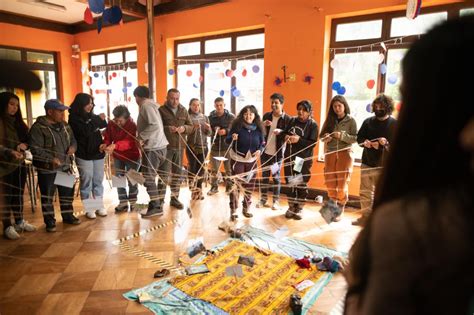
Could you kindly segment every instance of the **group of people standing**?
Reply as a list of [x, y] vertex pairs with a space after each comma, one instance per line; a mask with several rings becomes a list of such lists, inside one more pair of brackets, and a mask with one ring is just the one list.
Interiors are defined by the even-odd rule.
[[[230, 220], [238, 218], [239, 196], [243, 193], [242, 214], [248, 218], [253, 216], [250, 210], [252, 193], [256, 188], [256, 173], [261, 170], [261, 178], [258, 184], [260, 199], [256, 207], [270, 207], [274, 210], [280, 210], [281, 168], [285, 171], [288, 205], [285, 218], [300, 220], [307, 195], [313, 161], [313, 150], [319, 135], [319, 127], [312, 117], [312, 103], [306, 99], [296, 104], [297, 115], [293, 118], [284, 112], [284, 96], [276, 92], [270, 96], [271, 110], [261, 117], [254, 105], [244, 106], [236, 117], [227, 110], [221, 96], [214, 100], [214, 109], [207, 118], [202, 112], [200, 100], [192, 98], [187, 109], [180, 103], [180, 91], [170, 88], [164, 105], [160, 106], [151, 99], [149, 89], [141, 85], [133, 91], [139, 110], [137, 122], [133, 121], [126, 106], [117, 106], [113, 111], [114, 118], [108, 122], [104, 114], [93, 114], [94, 102], [90, 94], [78, 93], [69, 108], [54, 98], [45, 103], [45, 115], [38, 118], [29, 131], [22, 118], [17, 95], [7, 92], [1, 93], [1, 109], [4, 138], [2, 149], [5, 159], [0, 165], [3, 193], [5, 200], [2, 215], [5, 237], [17, 240], [20, 231], [34, 231], [36, 227], [23, 220], [22, 211], [26, 171], [24, 167], [24, 151], [30, 150], [33, 156], [33, 163], [37, 171], [44, 220], [48, 233], [57, 230], [52, 201], [57, 188], [63, 224], [80, 224], [81, 220], [73, 214], [74, 187], [55, 185], [57, 172], [73, 173], [76, 164], [80, 175], [80, 194], [82, 200], [103, 199], [104, 160], [106, 154], [113, 155], [115, 174], [120, 177], [131, 171], [141, 171], [150, 201], [143, 218], [162, 215], [167, 184], [171, 189], [170, 206], [182, 210], [185, 206], [179, 199], [180, 185], [182, 180], [184, 152], [188, 162], [188, 181], [193, 200], [204, 200], [202, 187], [206, 170], [210, 171], [211, 187], [207, 195], [218, 194], [218, 183], [222, 178], [229, 196]], [[352, 144], [356, 142], [364, 147], [361, 182], [361, 204], [366, 212], [370, 209], [375, 184], [385, 151], [388, 147], [395, 121], [390, 115], [393, 109], [393, 102], [389, 96], [379, 95], [372, 104], [375, 116], [366, 120], [358, 132], [348, 104], [343, 96], [338, 95], [331, 100], [327, 117], [321, 132], [325, 147], [325, 180], [330, 198], [343, 210], [348, 198], [348, 185], [353, 163]], [[136, 183], [128, 182], [128, 190], [124, 187], [118, 187], [119, 205], [114, 209], [117, 213], [135, 209], [138, 191]], [[91, 219], [108, 214], [103, 206], [96, 209], [86, 209], [86, 217]], [[69, 111], [68, 123], [65, 122], [65, 110]], [[273, 203], [268, 203], [271, 190]], [[225, 171], [223, 177], [220, 171], [222, 165]], [[11, 212], [16, 222], [11, 224]], [[362, 224], [365, 216], [355, 224]]]

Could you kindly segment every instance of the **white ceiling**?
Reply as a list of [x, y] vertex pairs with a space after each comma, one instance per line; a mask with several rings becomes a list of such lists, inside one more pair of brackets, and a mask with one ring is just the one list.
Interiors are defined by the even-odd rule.
[[16, 14], [24, 15], [42, 19], [70, 24], [83, 21], [83, 17], [87, 4], [73, 0], [46, 0], [47, 2], [52, 3], [66, 7], [66, 11], [64, 12], [36, 3], [35, 0], [0, 0], [0, 10], [10, 12]]

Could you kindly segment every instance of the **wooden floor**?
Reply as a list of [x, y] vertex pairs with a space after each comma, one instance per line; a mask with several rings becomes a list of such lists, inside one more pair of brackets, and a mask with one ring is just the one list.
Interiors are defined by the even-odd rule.
[[[126, 251], [113, 243], [115, 240], [175, 219], [177, 223], [147, 233], [127, 241], [128, 245], [157, 258], [176, 266], [178, 258], [188, 246], [188, 240], [203, 237], [205, 247], [209, 248], [229, 237], [217, 228], [218, 224], [229, 217], [228, 197], [220, 186], [221, 192], [192, 205], [193, 218], [189, 219], [187, 212], [169, 208], [167, 197], [164, 216], [143, 220], [137, 212], [116, 214], [113, 208], [117, 201], [117, 193], [106, 187], [105, 202], [108, 207], [108, 217], [89, 220], [81, 213], [82, 224], [77, 226], [63, 225], [59, 213], [55, 214], [58, 221], [56, 233], [46, 233], [39, 204], [33, 214], [28, 202], [25, 208], [25, 216], [28, 221], [37, 225], [39, 230], [32, 233], [24, 233], [17, 242], [0, 238], [0, 314], [117, 314], [121, 313], [140, 314], [150, 314], [149, 310], [135, 302], [131, 302], [122, 297], [122, 293], [154, 282], [153, 274], [160, 267], [150, 260]], [[348, 251], [360, 229], [350, 224], [357, 215], [347, 211], [342, 221], [329, 225], [325, 224], [319, 213], [317, 203], [306, 207], [302, 221], [287, 220], [284, 216], [284, 210], [256, 209], [252, 206], [254, 217], [250, 219], [239, 218], [239, 224], [247, 224], [272, 232], [283, 226], [288, 226], [291, 236], [314, 243], [318, 243], [342, 251]], [[341, 275], [336, 275], [326, 288], [310, 311], [311, 314], [335, 314], [339, 313], [346, 285]], [[180, 198], [185, 204], [189, 203], [189, 191], [183, 187]], [[139, 202], [147, 203], [147, 193], [140, 189]], [[73, 208], [78, 212], [83, 210], [77, 197]]]

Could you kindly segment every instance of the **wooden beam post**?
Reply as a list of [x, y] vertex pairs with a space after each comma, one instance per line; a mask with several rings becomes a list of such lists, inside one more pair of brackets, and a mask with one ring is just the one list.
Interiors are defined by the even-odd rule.
[[148, 85], [150, 92], [150, 98], [156, 101], [156, 97], [155, 84], [156, 80], [155, 53], [154, 27], [154, 11], [153, 0], [147, 0], [147, 7], [146, 5], [147, 13], [147, 35], [148, 57]]

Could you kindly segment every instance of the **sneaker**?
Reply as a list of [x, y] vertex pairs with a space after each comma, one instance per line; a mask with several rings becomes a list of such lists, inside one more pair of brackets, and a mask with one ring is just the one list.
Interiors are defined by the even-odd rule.
[[286, 211], [285, 216], [288, 220], [289, 219], [301, 220], [302, 219], [301, 210], [296, 209], [293, 207], [291, 207]]
[[176, 198], [171, 198], [170, 205], [171, 206], [179, 210], [185, 209], [184, 208], [184, 207], [182, 203]]
[[4, 231], [4, 237], [10, 240], [16, 240], [20, 238], [20, 236], [13, 226], [8, 226]]
[[115, 212], [119, 213], [123, 212], [127, 212], [128, 210], [128, 204], [126, 203], [118, 203], [120, 204], [116, 207], [115, 208]]
[[96, 216], [95, 212], [86, 212], [85, 216], [89, 219], [96, 219]]
[[24, 231], [28, 232], [32, 232], [37, 230], [37, 227], [31, 224], [24, 220], [20, 222], [22, 223], [12, 225], [16, 228], [14, 229], [18, 232], [22, 232]]
[[164, 213], [162, 208], [160, 207], [151, 207], [153, 208], [149, 208], [145, 214], [141, 214], [141, 217], [144, 218], [148, 218], [156, 216], [162, 216]]
[[107, 215], [107, 210], [105, 209], [100, 209], [96, 211], [97, 215], [101, 216], [102, 217], [108, 216]]
[[56, 227], [55, 223], [47, 223], [46, 226], [46, 231], [50, 233], [55, 232], [56, 232]]
[[266, 202], [265, 200], [260, 200], [258, 204], [257, 203], [256, 207], [259, 208], [269, 207], [269, 206]]
[[209, 190], [207, 194], [210, 196], [215, 194], [218, 193], [218, 187], [216, 186], [212, 186], [210, 190]]
[[70, 214], [68, 215], [63, 217], [63, 223], [75, 225], [79, 225], [81, 223], [80, 219], [73, 215], [74, 214]]
[[274, 201], [271, 208], [273, 210], [280, 210], [280, 208], [279, 201]]

